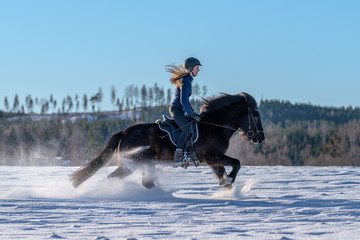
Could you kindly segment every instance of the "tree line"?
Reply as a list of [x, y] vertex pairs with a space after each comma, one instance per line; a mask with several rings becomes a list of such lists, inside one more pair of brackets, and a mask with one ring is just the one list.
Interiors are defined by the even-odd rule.
[[260, 104], [261, 108], [261, 114], [263, 121], [269, 120], [274, 123], [280, 123], [284, 126], [287, 121], [312, 121], [323, 120], [337, 124], [342, 124], [347, 122], [352, 119], [360, 119], [360, 107], [332, 107], [316, 106], [311, 104], [297, 103], [293, 104], [289, 101], [271, 100], [261, 100]]
[[[95, 94], [89, 95], [85, 94], [81, 95], [77, 94], [73, 97], [68, 95], [59, 102], [51, 93], [48, 98], [43, 98], [33, 97], [29, 93], [25, 98], [23, 102], [20, 101], [18, 94], [15, 94], [12, 103], [7, 95], [3, 97], [3, 112], [19, 114], [40, 114], [59, 113], [63, 114], [75, 112], [102, 112], [103, 95], [104, 96], [102, 88], [100, 86], [99, 89]], [[113, 109], [118, 111], [127, 110], [138, 107], [159, 106], [169, 105], [169, 104], [173, 97], [172, 88], [165, 89], [156, 83], [152, 86], [143, 85], [139, 87], [135, 85], [130, 85], [125, 87], [125, 92], [124, 96], [118, 96], [117, 91], [115, 86], [111, 86], [110, 93], [111, 98], [110, 99]], [[193, 98], [197, 100], [207, 95], [207, 88], [205, 85], [201, 87], [199, 84], [195, 83], [193, 87]]]
[[272, 100], [262, 100], [259, 107], [266, 137], [264, 144], [255, 145], [242, 142], [239, 136], [234, 136], [232, 143], [229, 149], [230, 154], [238, 158], [242, 159], [244, 164], [251, 165], [274, 165], [297, 166], [327, 166], [331, 165], [342, 166], [360, 166], [360, 111], [359, 107], [327, 107], [315, 106], [311, 104], [301, 104], [297, 103], [293, 104], [288, 101]]
[[[155, 84], [152, 88], [153, 95], [151, 99], [149, 88], [139, 88], [132, 85], [125, 88], [128, 95], [124, 96], [124, 108], [113, 113], [97, 111], [86, 113], [93, 118], [79, 118], [73, 120], [74, 113], [68, 112], [64, 114], [52, 114], [50, 118], [33, 119], [28, 116], [32, 114], [17, 114], [13, 112], [0, 112], [0, 165], [42, 165], [57, 164], [57, 159], [69, 160], [71, 165], [82, 165], [84, 160], [89, 160], [99, 153], [109, 138], [115, 133], [137, 123], [152, 122], [160, 118], [162, 114], [167, 113], [169, 100], [165, 94], [154, 95]], [[265, 142], [261, 144], [254, 144], [242, 141], [238, 134], [234, 134], [227, 154], [240, 159], [242, 165], [253, 165], [322, 166], [335, 165], [360, 166], [360, 112], [358, 107], [323, 107], [310, 104], [293, 104], [288, 101], [272, 100], [260, 100], [259, 107], [266, 138]], [[198, 110], [202, 103], [201, 92], [191, 99], [194, 108]], [[162, 89], [158, 85], [156, 89]]]

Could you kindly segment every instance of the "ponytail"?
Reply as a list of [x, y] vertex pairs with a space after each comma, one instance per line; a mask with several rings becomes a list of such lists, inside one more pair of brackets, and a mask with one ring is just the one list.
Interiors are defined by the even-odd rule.
[[172, 74], [172, 76], [170, 79], [170, 81], [171, 83], [176, 85], [181, 88], [182, 87], [181, 80], [183, 78], [189, 74], [190, 74], [190, 71], [188, 70], [182, 65], [177, 66], [173, 64], [169, 65], [166, 65], [166, 71]]

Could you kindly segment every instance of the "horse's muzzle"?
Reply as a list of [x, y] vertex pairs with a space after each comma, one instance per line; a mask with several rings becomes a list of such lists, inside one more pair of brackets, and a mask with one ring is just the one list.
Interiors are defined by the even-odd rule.
[[262, 131], [255, 134], [255, 135], [251, 140], [251, 142], [256, 143], [260, 143], [264, 141], [265, 139], [264, 131], [263, 133]]

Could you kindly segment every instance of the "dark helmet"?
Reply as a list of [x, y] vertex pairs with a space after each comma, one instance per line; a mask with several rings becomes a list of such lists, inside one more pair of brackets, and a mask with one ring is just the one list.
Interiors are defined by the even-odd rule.
[[190, 57], [186, 59], [184, 63], [185, 70], [186, 69], [187, 69], [191, 72], [195, 66], [200, 65], [198, 66], [202, 66], [199, 60], [195, 58], [191, 57]]

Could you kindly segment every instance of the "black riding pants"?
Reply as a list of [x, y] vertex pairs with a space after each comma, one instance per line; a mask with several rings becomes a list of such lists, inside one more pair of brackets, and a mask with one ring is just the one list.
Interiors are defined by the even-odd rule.
[[188, 138], [192, 131], [192, 128], [190, 123], [189, 125], [189, 120], [185, 115], [184, 111], [182, 109], [175, 107], [171, 105], [169, 109], [170, 114], [174, 119], [177, 124], [181, 129], [182, 131], [178, 139], [177, 145], [177, 149], [181, 149], [185, 150], [185, 145]]

